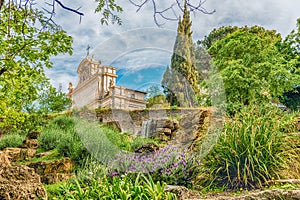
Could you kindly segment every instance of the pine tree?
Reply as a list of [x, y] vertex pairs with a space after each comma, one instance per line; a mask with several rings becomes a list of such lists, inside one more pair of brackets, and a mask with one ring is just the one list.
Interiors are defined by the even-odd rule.
[[185, 2], [184, 9], [184, 13], [182, 19], [179, 20], [178, 24], [177, 35], [176, 40], [174, 46], [170, 69], [167, 66], [162, 82], [162, 84], [165, 90], [166, 98], [171, 105], [177, 105], [183, 107], [192, 107], [195, 103], [194, 99], [195, 93], [199, 93], [198, 78], [198, 73], [195, 62], [195, 51], [193, 42], [192, 37], [192, 33], [191, 29], [192, 23], [190, 19], [190, 13]]

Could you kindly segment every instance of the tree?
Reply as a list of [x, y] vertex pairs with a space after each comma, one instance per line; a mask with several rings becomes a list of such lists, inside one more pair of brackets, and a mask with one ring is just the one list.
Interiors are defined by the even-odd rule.
[[191, 29], [192, 23], [190, 19], [190, 13], [187, 9], [186, 3], [184, 7], [184, 12], [182, 20], [179, 20], [176, 40], [174, 45], [173, 54], [171, 60], [171, 71], [167, 67], [162, 83], [163, 87], [168, 89], [166, 96], [168, 101], [173, 105], [183, 106], [186, 107], [190, 107], [194, 105], [194, 99], [195, 93], [199, 93], [198, 78], [198, 72], [196, 68], [195, 61], [195, 51], [193, 42], [192, 37], [192, 33]]
[[283, 93], [292, 89], [294, 84], [299, 82], [299, 75], [296, 76], [290, 72], [295, 71], [295, 64], [294, 60], [287, 60], [280, 50], [279, 45], [282, 40], [281, 36], [272, 30], [266, 30], [261, 27], [256, 26], [249, 28], [247, 27], [239, 28], [235, 31], [226, 35], [223, 39], [214, 41], [208, 51], [211, 55], [216, 66], [223, 79], [229, 111], [233, 111], [239, 108], [243, 105], [247, 105], [254, 102], [268, 102], [271, 100], [278, 100], [278, 97], [283, 95]]
[[45, 91], [43, 91], [39, 98], [37, 102], [37, 110], [40, 112], [44, 113], [48, 113], [61, 112], [69, 108], [70, 108], [72, 101], [71, 99], [67, 97], [64, 93], [60, 91], [56, 91], [56, 90], [53, 86], [49, 85], [49, 87], [47, 87]]
[[62, 29], [52, 24], [47, 23], [47, 19], [42, 12], [29, 8], [20, 7], [9, 1], [2, 4], [0, 16], [0, 50], [1, 54], [0, 59], [0, 114], [3, 119], [1, 123], [5, 123], [12, 117], [11, 113], [15, 113], [13, 118], [23, 115], [24, 108], [35, 101], [39, 96], [39, 92], [45, 83], [49, 83], [44, 73], [44, 67], [51, 68], [52, 64], [49, 57], [63, 53], [72, 53], [72, 38], [65, 33]]
[[[300, 72], [300, 21], [300, 17], [297, 21], [297, 28], [296, 30], [292, 30], [291, 32], [284, 40], [281, 44], [280, 47], [281, 52], [284, 54], [286, 59], [289, 60], [294, 60], [295, 62], [296, 67], [294, 71], [292, 72], [296, 75], [297, 73], [299, 76]], [[285, 93], [284, 93], [283, 97], [280, 98], [282, 103], [288, 107], [288, 108], [293, 109], [295, 110], [299, 108], [300, 104], [300, 84], [295, 83], [294, 88], [294, 89]]]
[[239, 29], [238, 28], [237, 26], [231, 27], [233, 26], [223, 26], [217, 29], [214, 29], [210, 32], [208, 36], [205, 36], [203, 40], [199, 40], [197, 41], [197, 45], [199, 48], [203, 48], [203, 49], [207, 50], [211, 47], [213, 43], [224, 38], [229, 34], [234, 32]]

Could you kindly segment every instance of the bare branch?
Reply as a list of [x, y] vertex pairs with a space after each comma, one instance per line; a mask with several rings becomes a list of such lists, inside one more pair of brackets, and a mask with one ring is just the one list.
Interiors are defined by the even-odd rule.
[[[184, 11], [183, 7], [184, 1], [182, 0], [174, 0], [174, 2], [169, 6], [165, 8], [159, 8], [156, 2], [159, 0], [144, 0], [140, 3], [136, 3], [137, 0], [129, 0], [129, 2], [137, 8], [136, 12], [138, 12], [144, 7], [147, 5], [151, 5], [153, 10], [153, 19], [157, 26], [161, 26], [165, 24], [166, 23], [160, 23], [158, 19], [159, 18], [169, 21], [177, 21], [179, 18], [179, 14], [175, 13], [178, 8], [182, 13]], [[190, 0], [186, 0], [187, 7], [188, 7], [191, 12], [200, 12], [204, 14], [213, 14], [216, 10], [208, 11], [203, 7], [206, 2], [206, 0], [198, 0], [200, 1], [196, 4], [192, 3], [191, 2]]]
[[78, 9], [76, 10], [69, 7], [65, 6], [58, 0], [53, 0], [57, 3], [64, 9], [77, 14], [81, 16], [84, 16], [84, 13], [78, 11]]

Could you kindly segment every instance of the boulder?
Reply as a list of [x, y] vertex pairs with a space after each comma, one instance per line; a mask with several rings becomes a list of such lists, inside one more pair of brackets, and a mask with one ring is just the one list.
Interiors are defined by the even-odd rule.
[[3, 151], [6, 155], [10, 161], [10, 162], [14, 162], [26, 160], [35, 156], [36, 151], [35, 149], [19, 148], [5, 148]]
[[5, 153], [1, 152], [0, 153], [0, 169], [1, 167], [10, 166], [10, 162], [8, 158]]
[[23, 165], [19, 165], [15, 166], [0, 166], [0, 199], [8, 200], [25, 199], [47, 199], [47, 194], [41, 182], [39, 175], [35, 173], [34, 169]]
[[40, 175], [41, 177], [42, 182], [46, 184], [52, 184], [61, 181], [69, 179], [72, 175], [71, 174], [72, 168], [73, 170], [74, 165], [71, 159], [69, 158], [64, 158], [59, 160], [51, 162], [47, 161], [42, 161], [38, 162], [30, 163], [26, 166], [28, 166], [34, 169], [36, 173]]
[[38, 143], [37, 139], [27, 139], [23, 141], [23, 148], [37, 149], [38, 147]]
[[155, 143], [151, 142], [147, 143], [146, 143], [134, 150], [135, 153], [151, 153], [157, 151], [159, 148]]
[[41, 179], [42, 183], [47, 184], [54, 184], [61, 181], [70, 179], [71, 177], [72, 179], [72, 174], [68, 174], [60, 173], [56, 174], [54, 173], [50, 173], [52, 174], [48, 174], [41, 177]]
[[164, 127], [163, 125], [163, 128], [167, 128], [171, 130], [172, 131], [176, 130], [175, 129], [174, 122], [172, 120], [168, 119], [165, 121]]
[[37, 157], [44, 157], [52, 154], [52, 152], [48, 151], [46, 152], [42, 152], [35, 155]]
[[195, 199], [199, 199], [199, 195], [197, 195], [191, 191], [187, 188], [183, 186], [167, 185], [166, 187], [165, 185], [164, 191], [166, 192], [170, 192], [174, 193], [177, 197], [178, 200]]
[[171, 136], [172, 134], [172, 130], [169, 128], [164, 128], [163, 133], [167, 136]]

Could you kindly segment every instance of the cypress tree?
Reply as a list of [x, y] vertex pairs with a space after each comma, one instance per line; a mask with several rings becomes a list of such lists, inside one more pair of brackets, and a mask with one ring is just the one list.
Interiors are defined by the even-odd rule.
[[184, 9], [184, 13], [182, 19], [179, 19], [177, 31], [177, 35], [176, 40], [174, 46], [170, 69], [167, 66], [162, 82], [166, 96], [166, 98], [171, 105], [175, 105], [183, 107], [191, 107], [195, 105], [194, 96], [195, 98], [195, 93], [199, 93], [198, 78], [198, 72], [196, 67], [195, 58], [195, 51], [193, 42], [192, 37], [192, 33], [191, 29], [192, 23], [190, 19], [190, 13], [185, 2]]

